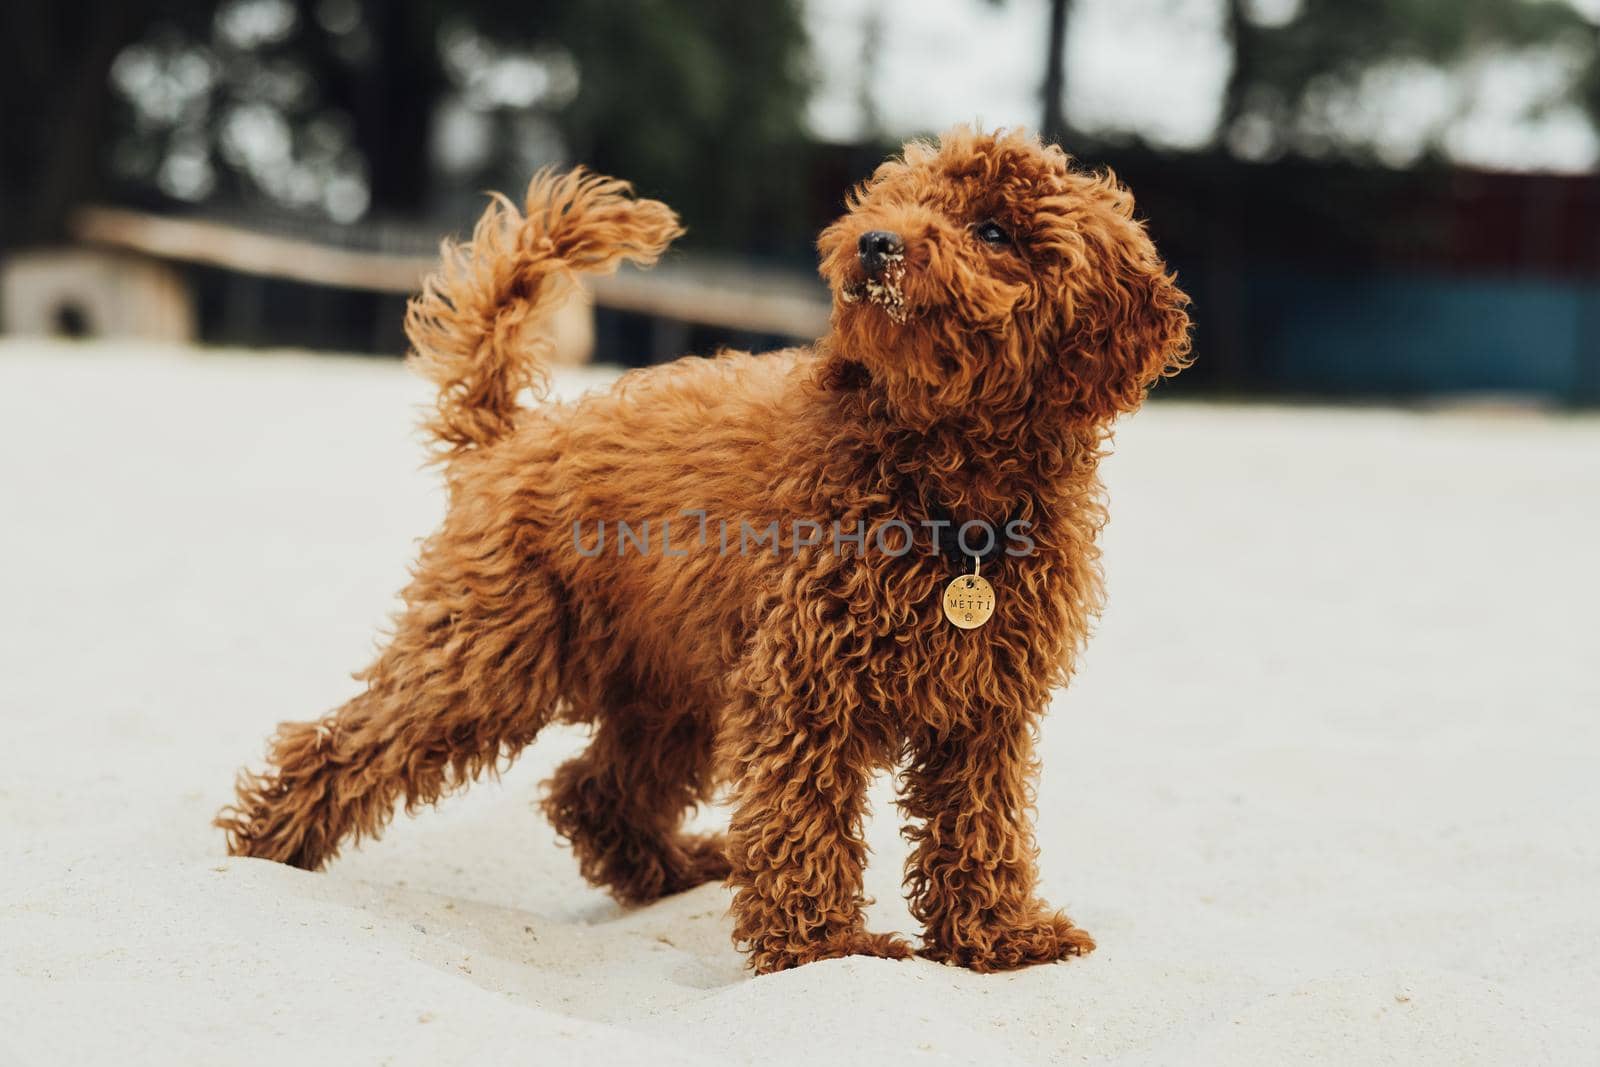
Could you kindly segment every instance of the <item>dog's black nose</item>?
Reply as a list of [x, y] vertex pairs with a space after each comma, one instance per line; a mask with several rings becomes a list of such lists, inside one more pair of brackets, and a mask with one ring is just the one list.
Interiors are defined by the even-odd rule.
[[858, 247], [860, 262], [864, 270], [870, 275], [878, 275], [892, 258], [902, 255], [904, 251], [904, 243], [900, 235], [887, 231], [876, 230], [865, 233], [859, 238]]

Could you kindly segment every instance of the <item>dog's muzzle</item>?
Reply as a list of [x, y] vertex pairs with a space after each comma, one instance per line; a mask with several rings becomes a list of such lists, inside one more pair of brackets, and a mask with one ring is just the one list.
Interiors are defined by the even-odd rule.
[[887, 231], [875, 230], [862, 234], [858, 241], [858, 253], [861, 266], [868, 276], [874, 277], [882, 273], [887, 265], [904, 254], [904, 241], [898, 234]]

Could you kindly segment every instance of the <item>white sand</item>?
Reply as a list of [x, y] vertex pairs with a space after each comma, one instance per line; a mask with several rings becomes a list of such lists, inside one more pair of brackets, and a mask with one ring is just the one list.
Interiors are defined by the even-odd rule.
[[[500, 783], [480, 785], [319, 874], [227, 858], [208, 821], [278, 719], [312, 717], [345, 698], [440, 501], [410, 428], [424, 389], [392, 362], [18, 345], [0, 344], [0, 738], [0, 1062], [47, 1064], [718, 1062], [1516, 1063], [1597, 1061], [1600, 1005], [1600, 420], [1516, 415], [1157, 405], [1126, 424], [1107, 472], [1114, 503], [1107, 558], [1112, 604], [1077, 682], [1046, 723], [1039, 820], [1045, 893], [1100, 938], [1100, 952], [1082, 961], [990, 978], [919, 962], [844, 960], [752, 981], [728, 942], [727, 892], [715, 885], [630, 913], [586, 885], [532, 806], [539, 782], [582, 738], [547, 734]], [[913, 932], [897, 893], [902, 850], [886, 784], [871, 828], [875, 925]]]

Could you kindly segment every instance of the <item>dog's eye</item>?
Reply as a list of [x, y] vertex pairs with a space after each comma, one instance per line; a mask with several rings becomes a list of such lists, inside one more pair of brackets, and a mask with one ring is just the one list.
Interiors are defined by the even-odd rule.
[[993, 220], [985, 220], [975, 227], [976, 236], [983, 242], [993, 245], [1007, 245], [1011, 243], [1011, 236]]

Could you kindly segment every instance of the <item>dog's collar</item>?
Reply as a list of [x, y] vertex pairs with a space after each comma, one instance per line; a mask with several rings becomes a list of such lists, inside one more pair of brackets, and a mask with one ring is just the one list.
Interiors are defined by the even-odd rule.
[[938, 555], [962, 569], [970, 569], [975, 564], [986, 565], [1003, 554], [1008, 527], [1020, 517], [1014, 514], [998, 526], [989, 526], [993, 539], [987, 537], [981, 529], [970, 531], [966, 546], [962, 545], [961, 530], [964, 522], [976, 521], [969, 518], [958, 521], [949, 513], [940, 509], [931, 510], [927, 526], [931, 531]]

